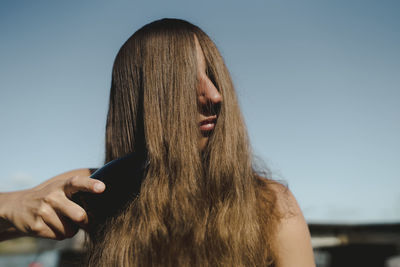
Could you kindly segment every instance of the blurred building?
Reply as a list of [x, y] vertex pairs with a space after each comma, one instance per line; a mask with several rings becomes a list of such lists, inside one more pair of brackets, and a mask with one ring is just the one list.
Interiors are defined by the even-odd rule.
[[309, 226], [312, 238], [312, 243], [315, 255], [315, 259], [318, 267], [345, 267], [349, 266], [354, 267], [400, 267], [400, 223], [398, 224], [365, 224], [361, 225], [341, 224], [310, 224]]

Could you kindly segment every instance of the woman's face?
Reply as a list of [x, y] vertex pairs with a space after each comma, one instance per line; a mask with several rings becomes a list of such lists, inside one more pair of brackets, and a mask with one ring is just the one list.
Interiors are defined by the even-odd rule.
[[195, 37], [196, 48], [197, 64], [197, 74], [199, 82], [197, 91], [199, 110], [198, 118], [198, 122], [199, 128], [201, 132], [201, 136], [199, 142], [199, 147], [202, 151], [207, 143], [210, 135], [214, 129], [216, 124], [218, 115], [216, 111], [216, 105], [222, 101], [222, 96], [212, 82], [206, 73], [206, 65], [205, 58], [197, 38]]

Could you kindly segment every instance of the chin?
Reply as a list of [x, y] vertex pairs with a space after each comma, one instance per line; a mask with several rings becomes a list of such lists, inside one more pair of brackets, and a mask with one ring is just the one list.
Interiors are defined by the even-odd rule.
[[201, 139], [200, 137], [199, 144], [199, 149], [202, 150], [206, 147], [208, 141], [208, 137], [202, 137]]

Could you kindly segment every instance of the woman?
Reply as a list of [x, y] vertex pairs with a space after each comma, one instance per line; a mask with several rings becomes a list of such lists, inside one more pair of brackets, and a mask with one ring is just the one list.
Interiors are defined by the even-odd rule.
[[[122, 212], [111, 218], [99, 229], [88, 229], [91, 240], [87, 263], [91, 266], [314, 266], [312, 251], [308, 229], [301, 212], [292, 194], [283, 186], [257, 174], [253, 168], [247, 133], [228, 71], [215, 45], [201, 29], [185, 21], [174, 19], [163, 19], [146, 25], [129, 38], [119, 51], [114, 63], [106, 132], [106, 162], [123, 156], [133, 151], [140, 153], [145, 151], [150, 163], [139, 195]], [[17, 192], [0, 195], [1, 200], [13, 199], [14, 213], [7, 210], [6, 205], [1, 205], [0, 210], [8, 235], [35, 234], [52, 238], [61, 238], [73, 235], [75, 231], [71, 226], [70, 220], [84, 228], [87, 223], [87, 216], [84, 210], [67, 199], [74, 193], [83, 190], [94, 192], [95, 183], [100, 194], [104, 189], [104, 185], [94, 179], [79, 177], [89, 175], [89, 170], [78, 170], [52, 179], [36, 188], [24, 193]], [[15, 201], [18, 197], [27, 200], [31, 208], [27, 210], [23, 203]], [[35, 219], [26, 219], [28, 213]], [[35, 206], [31, 200], [36, 198]]]

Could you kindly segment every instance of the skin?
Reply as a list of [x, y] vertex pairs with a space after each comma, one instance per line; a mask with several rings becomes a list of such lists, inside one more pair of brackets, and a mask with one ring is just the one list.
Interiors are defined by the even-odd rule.
[[277, 257], [276, 267], [289, 267], [293, 266], [300, 267], [315, 267], [315, 264], [309, 229], [302, 212], [293, 194], [284, 186], [278, 184], [271, 187], [276, 192], [277, 200], [277, 207], [283, 216], [283, 218], [278, 225], [276, 235], [274, 240], [277, 245], [277, 249], [276, 253]]
[[[23, 236], [31, 236], [48, 238], [60, 240], [71, 237], [78, 231], [79, 227], [84, 229], [88, 222], [87, 215], [84, 209], [70, 200], [71, 195], [79, 191], [85, 191], [99, 194], [105, 190], [105, 186], [102, 182], [90, 178], [90, 169], [78, 169], [58, 175], [31, 189], [6, 193], [0, 193], [0, 241]], [[284, 217], [278, 227], [275, 238], [277, 246], [277, 267], [311, 267], [315, 265], [309, 230], [300, 208], [295, 198], [291, 192], [282, 186], [274, 184], [273, 188], [276, 192], [278, 209]], [[196, 38], [195, 37], [198, 66], [198, 77], [199, 81], [198, 92], [198, 101], [199, 105], [198, 122], [217, 114], [210, 114], [205, 107], [222, 102], [222, 96], [207, 75], [204, 55]], [[199, 149], [203, 149], [208, 141], [209, 132], [202, 134], [199, 140]]]
[[79, 191], [85, 191], [95, 193], [102, 193], [105, 189], [105, 185], [101, 182], [89, 177], [90, 173], [89, 169], [77, 169], [54, 177], [31, 189], [5, 193], [0, 193], [0, 240], [4, 240], [24, 236], [30, 236], [47, 238], [60, 240], [71, 237], [78, 231], [79, 227], [85, 228], [88, 222], [87, 215], [84, 209], [69, 199], [73, 194]]
[[[199, 82], [198, 90], [197, 95], [198, 93], [199, 112], [198, 117], [198, 122], [200, 122], [207, 118], [211, 116], [216, 116], [216, 114], [211, 114], [207, 106], [219, 104], [222, 100], [222, 96], [218, 90], [210, 79], [206, 73], [206, 62], [202, 50], [198, 41], [195, 36], [196, 51], [197, 61], [197, 74]], [[207, 143], [209, 138], [209, 132], [203, 132], [199, 140], [199, 149], [203, 150]]]

